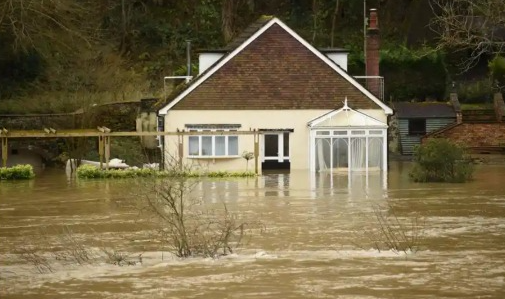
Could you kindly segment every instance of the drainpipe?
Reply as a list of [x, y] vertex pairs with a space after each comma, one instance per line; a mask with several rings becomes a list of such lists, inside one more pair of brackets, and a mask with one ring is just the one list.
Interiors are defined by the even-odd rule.
[[[160, 154], [160, 170], [164, 170], [165, 168], [165, 135], [158, 135], [158, 139], [159, 143], [158, 147], [159, 147], [161, 151]], [[165, 123], [165, 119], [164, 115], [158, 115], [158, 124], [157, 128], [158, 132], [164, 132]]]

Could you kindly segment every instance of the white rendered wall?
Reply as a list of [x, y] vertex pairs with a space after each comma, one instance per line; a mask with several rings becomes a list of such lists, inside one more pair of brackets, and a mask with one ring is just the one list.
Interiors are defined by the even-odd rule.
[[[306, 123], [332, 110], [244, 110], [240, 111], [232, 110], [207, 110], [203, 111], [195, 110], [171, 110], [165, 117], [165, 130], [172, 132], [179, 130], [187, 130], [185, 124], [241, 124], [240, 131], [247, 131], [255, 129], [291, 129], [295, 131], [290, 134], [289, 155], [292, 169], [309, 169], [310, 165], [309, 156], [310, 131]], [[242, 157], [234, 158], [188, 158], [188, 139], [186, 135], [183, 139], [183, 150], [184, 162], [192, 164], [196, 167], [200, 166], [210, 170], [224, 170], [241, 171], [246, 170], [246, 162]], [[177, 136], [165, 136], [165, 147], [166, 157], [178, 157], [178, 143]], [[254, 152], [254, 135], [239, 135], [239, 156], [245, 151]], [[386, 122], [387, 118], [381, 110], [366, 110], [371, 116], [377, 118], [381, 121]], [[249, 165], [249, 170], [254, 170], [254, 160], [250, 160]]]
[[347, 71], [348, 63], [348, 53], [344, 52], [337, 52], [333, 53], [328, 53], [326, 54], [328, 58], [329, 58], [346, 71]]
[[206, 70], [216, 62], [222, 57], [223, 57], [224, 53], [200, 53], [199, 56], [199, 74], [203, 73]]

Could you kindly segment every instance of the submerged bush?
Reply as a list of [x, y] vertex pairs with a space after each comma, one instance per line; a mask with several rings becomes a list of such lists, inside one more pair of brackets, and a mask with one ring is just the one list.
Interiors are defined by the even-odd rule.
[[11, 167], [0, 167], [0, 179], [3, 180], [29, 179], [30, 179], [35, 176], [32, 165], [27, 164], [25, 165], [18, 165]]
[[78, 166], [77, 171], [77, 177], [86, 179], [107, 178], [116, 178], [114, 179], [123, 178], [150, 177], [211, 177], [215, 178], [234, 177], [252, 177], [257, 175], [252, 172], [236, 172], [220, 171], [210, 172], [190, 171], [168, 170], [163, 171], [147, 168], [142, 169], [138, 168], [118, 169], [113, 169], [105, 170], [89, 164]]
[[414, 154], [414, 160], [415, 164], [409, 175], [412, 180], [416, 182], [444, 182], [459, 183], [467, 181], [472, 178], [473, 170], [473, 165], [466, 155], [463, 148], [445, 139], [430, 139], [425, 143], [416, 148]]
[[198, 180], [191, 180], [181, 177], [146, 182], [142, 189], [144, 193], [134, 196], [138, 201], [138, 209], [147, 216], [154, 229], [153, 236], [158, 236], [157, 241], [167, 250], [179, 258], [198, 257], [205, 257], [216, 258], [230, 254], [242, 245], [242, 241], [253, 227], [259, 226], [260, 222], [247, 223], [242, 221], [238, 214], [229, 211], [225, 203], [221, 209], [211, 209], [204, 204], [201, 197], [197, 196], [192, 192], [194, 187], [198, 184]]
[[398, 212], [389, 201], [384, 205], [374, 205], [372, 214], [364, 215], [366, 224], [362, 229], [356, 232], [357, 236], [361, 239], [363, 243], [354, 243], [359, 247], [365, 250], [369, 248], [373, 248], [379, 252], [386, 251], [391, 251], [395, 253], [402, 253], [406, 254], [418, 252], [424, 239], [425, 220], [417, 214], [401, 217]]

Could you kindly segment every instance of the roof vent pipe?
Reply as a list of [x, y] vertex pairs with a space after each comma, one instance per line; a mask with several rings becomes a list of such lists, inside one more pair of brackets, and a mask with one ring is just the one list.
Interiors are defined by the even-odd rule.
[[187, 76], [190, 77], [191, 75], [191, 59], [190, 55], [191, 47], [191, 40], [186, 40], [186, 45], [187, 45], [186, 49], [187, 63]]

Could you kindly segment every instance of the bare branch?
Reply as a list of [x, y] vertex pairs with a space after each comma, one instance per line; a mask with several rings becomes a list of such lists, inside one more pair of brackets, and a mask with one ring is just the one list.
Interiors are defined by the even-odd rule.
[[63, 46], [64, 48], [77, 49], [82, 48], [82, 41], [85, 46], [89, 46], [94, 33], [96, 25], [95, 19], [96, 13], [94, 13], [96, 1], [92, 0], [85, 1], [65, 0], [5, 0], [4, 4], [0, 4], [0, 35], [7, 39], [12, 40], [12, 44], [15, 51], [22, 51], [26, 52], [32, 49], [36, 49], [41, 54], [46, 56], [55, 51], [54, 46]]
[[505, 1], [499, 0], [431, 0], [430, 4], [435, 15], [430, 25], [432, 29], [439, 35], [438, 49], [442, 49], [454, 51], [471, 51], [469, 57], [463, 61], [460, 66], [463, 71], [475, 66], [483, 55], [495, 55], [505, 53]]

